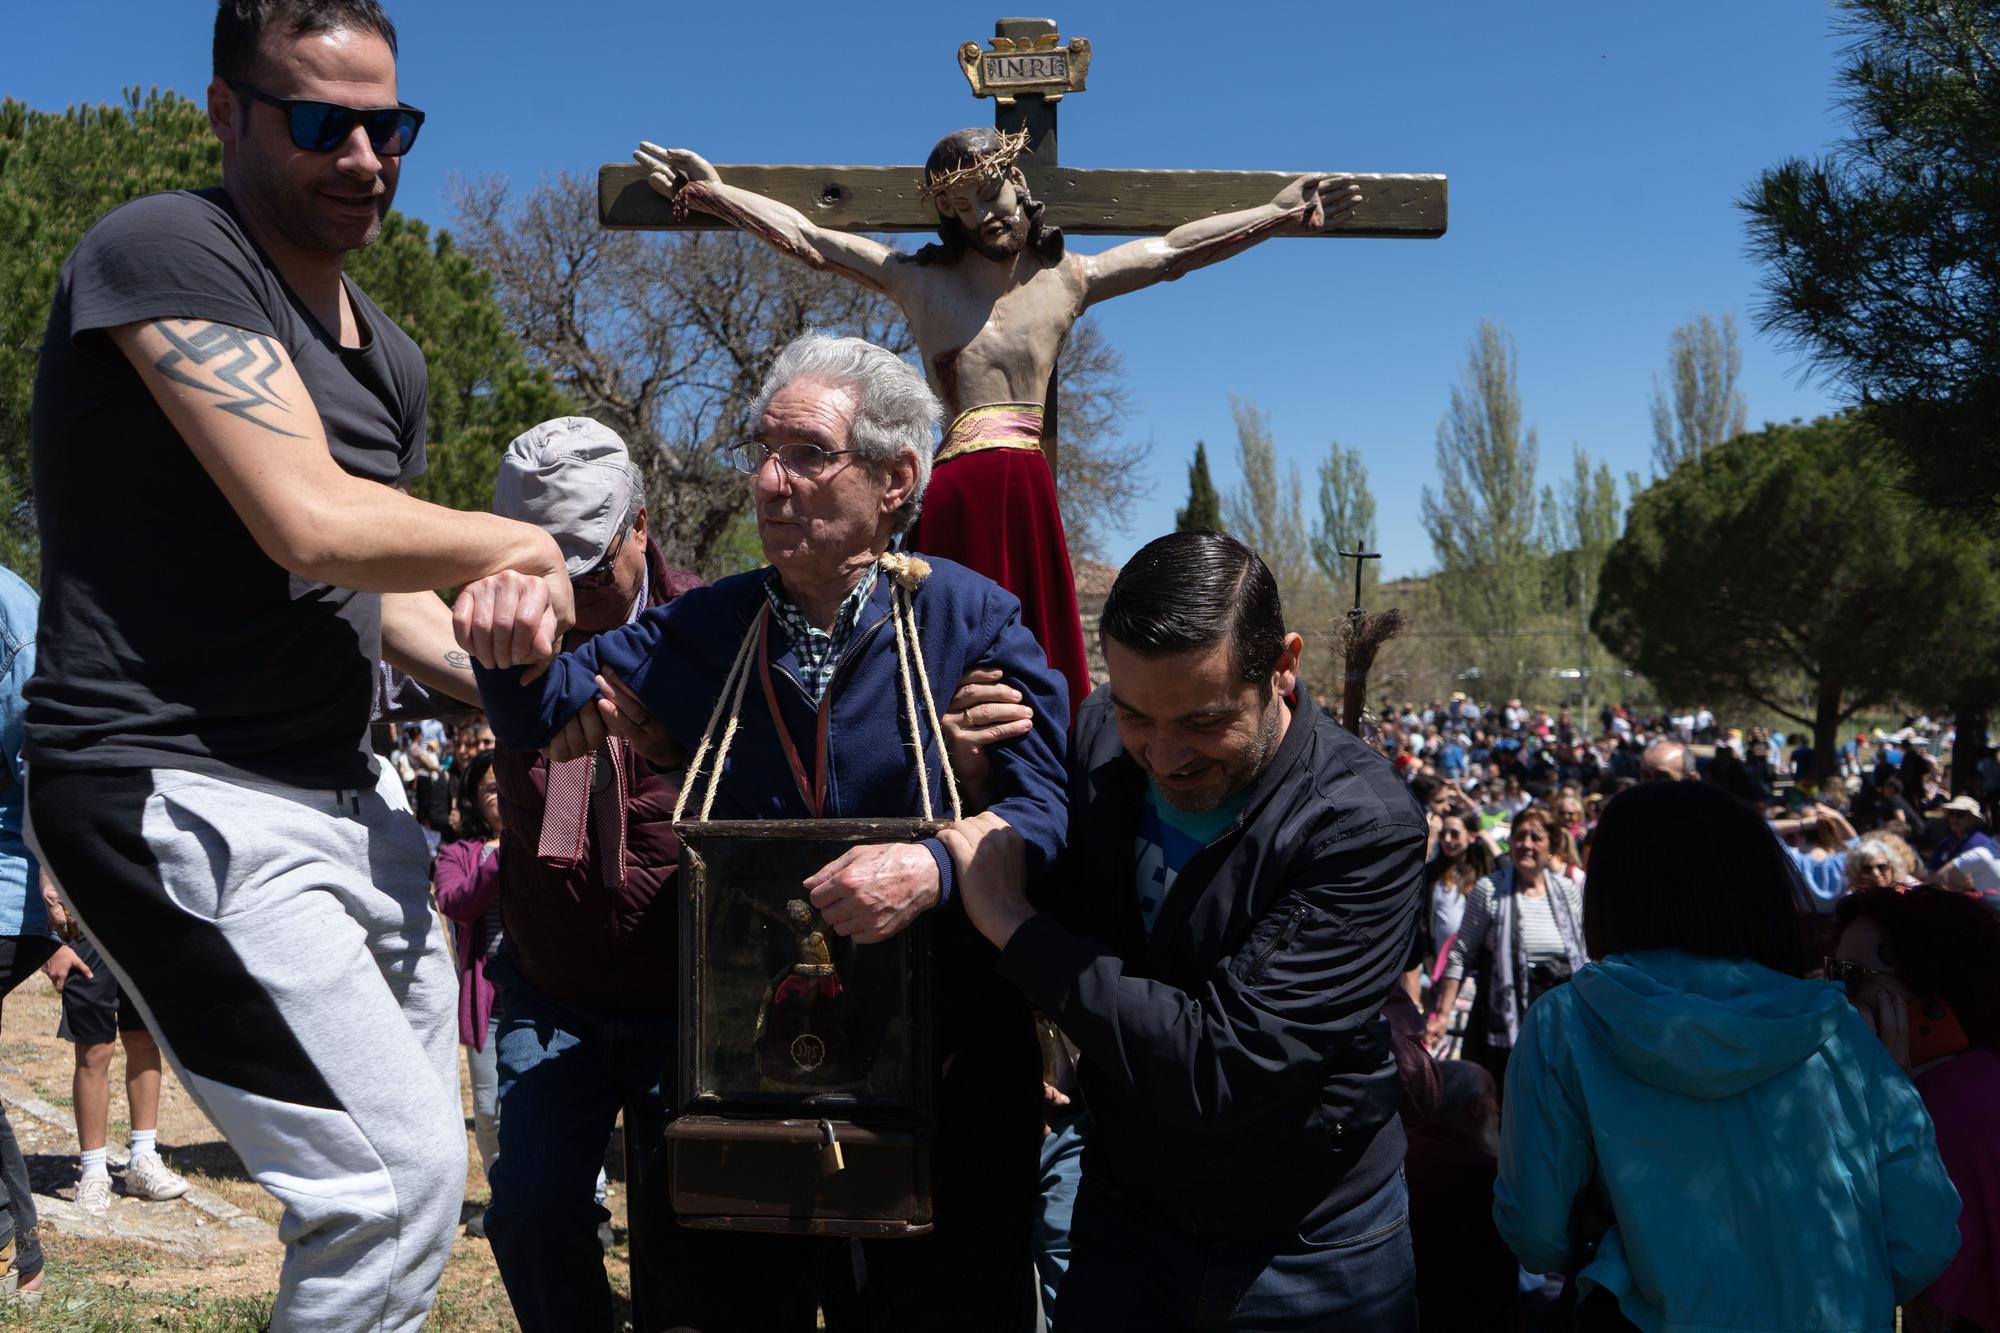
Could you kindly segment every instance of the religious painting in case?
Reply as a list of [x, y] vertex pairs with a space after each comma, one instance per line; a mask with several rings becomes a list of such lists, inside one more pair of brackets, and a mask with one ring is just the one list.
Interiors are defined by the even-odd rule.
[[803, 881], [854, 846], [928, 838], [942, 825], [919, 820], [692, 821], [677, 826], [682, 843], [682, 1033], [677, 1116], [669, 1130], [675, 1211], [687, 1225], [727, 1229], [869, 1236], [921, 1233], [930, 1227], [927, 1147], [930, 1115], [930, 948], [927, 916], [883, 943], [858, 945], [831, 931], [807, 898]]

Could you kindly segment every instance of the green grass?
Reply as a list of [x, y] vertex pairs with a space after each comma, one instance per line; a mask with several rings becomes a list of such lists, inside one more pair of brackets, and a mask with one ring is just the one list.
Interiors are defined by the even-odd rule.
[[[270, 1327], [273, 1297], [206, 1296], [198, 1289], [181, 1293], [136, 1291], [106, 1280], [109, 1274], [101, 1271], [66, 1279], [51, 1269], [42, 1302], [33, 1308], [15, 1303], [0, 1306], [0, 1328], [69, 1333], [267, 1333]], [[441, 1296], [426, 1326], [427, 1333], [479, 1333], [513, 1326], [504, 1292], [496, 1290], [489, 1299]]]
[[178, 1293], [137, 1291], [105, 1281], [105, 1270], [66, 1277], [51, 1269], [40, 1304], [32, 1307], [14, 1302], [0, 1307], [0, 1327], [80, 1333], [262, 1333], [270, 1327], [271, 1297], [204, 1297], [199, 1290]]

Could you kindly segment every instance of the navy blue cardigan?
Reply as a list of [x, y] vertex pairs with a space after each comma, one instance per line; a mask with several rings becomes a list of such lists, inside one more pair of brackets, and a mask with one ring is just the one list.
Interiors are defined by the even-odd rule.
[[[538, 748], [597, 694], [593, 678], [605, 665], [614, 669], [692, 756], [739, 646], [765, 601], [766, 568], [697, 588], [557, 658], [545, 676], [523, 686], [518, 669], [475, 668], [488, 718], [501, 745], [526, 752]], [[1069, 710], [1066, 685], [1021, 619], [1018, 600], [995, 583], [953, 562], [927, 557], [933, 573], [916, 588], [913, 603], [935, 705], [940, 715], [966, 669], [996, 665], [1036, 715], [1032, 733], [990, 749], [992, 810], [1023, 836], [1030, 878], [1038, 876], [1061, 852], [1067, 820], [1065, 757]], [[828, 690], [827, 817], [908, 817], [922, 813], [898, 680], [894, 628], [889, 622], [891, 580], [882, 575]], [[721, 819], [800, 819], [812, 814], [794, 779], [760, 683], [752, 678], [711, 817]], [[797, 659], [781, 626], [772, 626], [769, 663], [779, 708], [800, 757], [810, 770], [816, 746], [817, 711], [797, 677]], [[940, 962], [971, 950], [993, 956], [956, 906], [938, 925]], [[937, 741], [923, 726], [933, 812], [948, 819]], [[944, 902], [953, 900], [954, 873], [949, 853], [934, 838], [924, 844], [937, 860]], [[689, 798], [692, 813], [707, 785], [704, 776]]]

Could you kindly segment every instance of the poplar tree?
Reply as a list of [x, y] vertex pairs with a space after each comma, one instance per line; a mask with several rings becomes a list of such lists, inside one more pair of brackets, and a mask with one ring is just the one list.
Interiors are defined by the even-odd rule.
[[[1314, 561], [1336, 592], [1344, 596], [1351, 585], [1353, 562], [1343, 560], [1339, 553], [1342, 549], [1360, 551], [1376, 549], [1376, 506], [1360, 451], [1333, 443], [1319, 466], [1319, 518], [1314, 527], [1311, 546]], [[1378, 561], [1360, 561], [1363, 605], [1372, 605], [1379, 582]]]
[[1425, 486], [1420, 501], [1421, 519], [1441, 568], [1433, 581], [1439, 614], [1461, 639], [1483, 677], [1502, 694], [1534, 692], [1539, 654], [1529, 633], [1540, 609], [1545, 548], [1541, 539], [1536, 479], [1539, 451], [1535, 430], [1525, 425], [1518, 388], [1515, 343], [1498, 325], [1484, 320], [1470, 345], [1463, 381], [1451, 391], [1448, 410], [1438, 429], [1436, 446], [1437, 492]]
[[1663, 477], [1686, 459], [1697, 458], [1745, 430], [1747, 406], [1736, 384], [1742, 368], [1734, 317], [1726, 313], [1719, 323], [1705, 313], [1696, 320], [1678, 326], [1670, 337], [1668, 377], [1664, 387], [1656, 374], [1651, 405], [1655, 466]]

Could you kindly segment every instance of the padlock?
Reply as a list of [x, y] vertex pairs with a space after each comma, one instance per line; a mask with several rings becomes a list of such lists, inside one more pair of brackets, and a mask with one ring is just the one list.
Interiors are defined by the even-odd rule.
[[818, 1158], [821, 1174], [830, 1176], [844, 1170], [844, 1159], [841, 1147], [831, 1121], [821, 1118], [819, 1125], [822, 1140], [818, 1150]]

